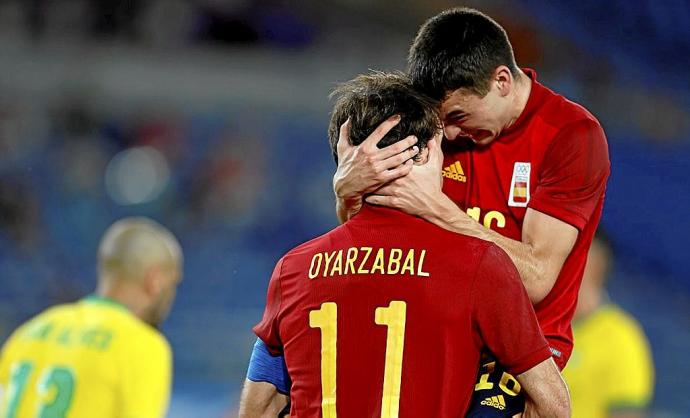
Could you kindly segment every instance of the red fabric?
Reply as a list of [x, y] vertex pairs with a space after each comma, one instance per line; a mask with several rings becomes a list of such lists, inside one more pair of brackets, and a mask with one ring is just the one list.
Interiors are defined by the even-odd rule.
[[[337, 303], [337, 413], [340, 418], [380, 416], [388, 327], [375, 324], [375, 309], [389, 306], [393, 300], [407, 303], [402, 364], [400, 418], [464, 416], [472, 393], [482, 348], [486, 347], [513, 372], [521, 373], [551, 356], [516, 269], [506, 254], [494, 244], [445, 231], [419, 219], [394, 210], [365, 205], [364, 209], [350, 221], [323, 236], [297, 247], [284, 256], [271, 279], [265, 316], [254, 330], [274, 353], [283, 351], [291, 381], [292, 417], [321, 417], [321, 329], [310, 327], [310, 312], [319, 309], [325, 301]], [[317, 270], [312, 262], [316, 254], [331, 253], [351, 248], [372, 247], [371, 255], [361, 268], [369, 274], [339, 274], [323, 277], [324, 268]], [[401, 249], [404, 260], [410, 249], [414, 249], [414, 273], [382, 274], [379, 269], [373, 274], [378, 248], [391, 255], [393, 248]], [[329, 272], [333, 272], [334, 258], [329, 258]], [[353, 265], [359, 269], [362, 256]]]
[[[516, 122], [488, 146], [479, 147], [467, 140], [444, 141], [445, 167], [460, 161], [466, 177], [465, 183], [444, 178], [444, 191], [463, 209], [479, 217], [480, 222], [507, 237], [521, 241], [523, 220], [528, 207], [566, 222], [579, 230], [577, 241], [549, 295], [534, 308], [545, 336], [555, 351], [554, 359], [561, 368], [565, 367], [573, 346], [571, 324], [588, 249], [600, 219], [610, 167], [606, 138], [598, 121], [582, 107], [553, 92], [536, 81], [536, 74], [530, 70], [525, 71], [534, 80], [526, 108]], [[517, 163], [530, 163], [529, 184], [525, 185], [523, 178], [514, 178]], [[526, 197], [519, 196], [526, 190], [530, 192]], [[511, 190], [514, 195], [511, 206]]]

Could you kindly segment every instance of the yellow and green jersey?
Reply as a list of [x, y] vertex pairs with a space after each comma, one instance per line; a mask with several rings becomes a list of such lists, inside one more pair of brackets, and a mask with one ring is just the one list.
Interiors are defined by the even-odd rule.
[[171, 382], [171, 349], [165, 338], [156, 330], [134, 316], [127, 308], [112, 300], [91, 295], [74, 304], [61, 305], [47, 310], [26, 323], [14, 332], [4, 346], [0, 355], [0, 418], [158, 418], [164, 416], [168, 406]]
[[563, 373], [565, 379], [569, 386], [572, 400], [572, 417], [577, 418], [604, 418], [616, 410], [645, 408], [651, 400], [653, 390], [654, 370], [648, 342], [639, 324], [629, 315], [615, 305], [610, 304], [603, 306], [586, 318], [573, 324], [575, 347], [571, 358]]

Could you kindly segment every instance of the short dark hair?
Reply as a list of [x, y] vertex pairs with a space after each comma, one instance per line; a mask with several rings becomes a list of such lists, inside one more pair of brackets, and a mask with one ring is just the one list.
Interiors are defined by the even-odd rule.
[[338, 86], [329, 96], [335, 100], [328, 130], [329, 140], [334, 157], [337, 164], [337, 144], [341, 125], [350, 119], [350, 131], [349, 140], [352, 145], [359, 145], [386, 119], [396, 114], [401, 116], [401, 121], [382, 138], [377, 145], [381, 148], [397, 142], [411, 135], [417, 136], [418, 141], [417, 145], [421, 150], [441, 127], [438, 111], [438, 103], [415, 90], [407, 76], [401, 73], [372, 72], [357, 77]]
[[519, 73], [511, 45], [504, 29], [490, 17], [476, 10], [468, 8], [453, 8], [445, 11], [427, 20], [421, 27], [410, 49], [408, 57], [408, 71], [415, 88], [437, 100], [441, 100], [454, 90], [464, 88], [482, 97], [488, 93], [492, 74], [501, 65], [507, 66], [515, 77]]

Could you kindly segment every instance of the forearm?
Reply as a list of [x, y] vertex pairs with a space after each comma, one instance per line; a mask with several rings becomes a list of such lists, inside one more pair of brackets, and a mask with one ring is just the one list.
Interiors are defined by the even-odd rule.
[[524, 373], [516, 377], [522, 386], [525, 396], [525, 411], [522, 418], [535, 418], [539, 417], [552, 418], [566, 418], [570, 417], [571, 411], [570, 398], [567, 386], [556, 366], [552, 358], [550, 358]]
[[246, 379], [245, 386], [240, 401], [239, 418], [276, 418], [288, 402], [288, 397], [278, 392], [271, 384], [263, 382], [253, 382]]
[[538, 256], [534, 247], [530, 244], [508, 238], [490, 229], [484, 227], [466, 214], [449, 198], [444, 196], [429, 203], [429, 212], [422, 217], [441, 227], [450, 231], [467, 235], [495, 243], [507, 253], [515, 265], [518, 271], [532, 303], [537, 303], [544, 299], [551, 289], [560, 269], [554, 272], [550, 270], [548, 262], [542, 262], [542, 257]]
[[564, 405], [560, 405], [555, 402], [547, 403], [537, 403], [528, 398], [525, 401], [525, 409], [522, 418], [569, 418], [571, 415], [569, 402]]

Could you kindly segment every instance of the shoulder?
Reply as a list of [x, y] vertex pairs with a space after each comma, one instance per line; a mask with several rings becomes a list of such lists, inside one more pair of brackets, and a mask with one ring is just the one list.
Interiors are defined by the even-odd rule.
[[539, 89], [542, 97], [541, 103], [534, 115], [535, 127], [543, 132], [548, 132], [546, 136], [538, 136], [545, 139], [543, 144], [547, 149], [554, 141], [563, 144], [568, 143], [573, 146], [581, 145], [587, 147], [587, 145], [606, 145], [606, 137], [599, 120], [588, 110], [583, 106], [557, 93], [542, 85], [535, 82], [532, 88]]
[[166, 357], [170, 356], [171, 351], [170, 344], [162, 333], [155, 328], [128, 312], [118, 312], [118, 318], [111, 318], [111, 323], [117, 336], [115, 345], [118, 351], [129, 353], [135, 352], [140, 353], [148, 353], [167, 356]]
[[48, 308], [27, 321], [17, 328], [11, 336], [18, 336], [31, 331], [38, 327], [40, 327], [49, 322], [59, 321], [63, 321], [75, 314], [75, 304], [61, 304]]
[[142, 349], [149, 351], [157, 351], [169, 353], [171, 350], [169, 342], [161, 332], [149, 325], [135, 318], [135, 322], [132, 326], [132, 332], [138, 336]]
[[312, 256], [316, 253], [324, 251], [328, 248], [332, 247], [332, 242], [337, 242], [345, 231], [345, 223], [323, 234], [305, 242], [293, 248], [283, 255], [275, 267], [285, 270], [290, 270], [290, 267], [303, 264], [310, 261]]
[[537, 113], [538, 117], [545, 123], [557, 128], [561, 128], [578, 122], [600, 127], [601, 125], [597, 118], [588, 110], [583, 106], [573, 101], [541, 84], [535, 82], [532, 88], [540, 89], [543, 97], [542, 104]]

